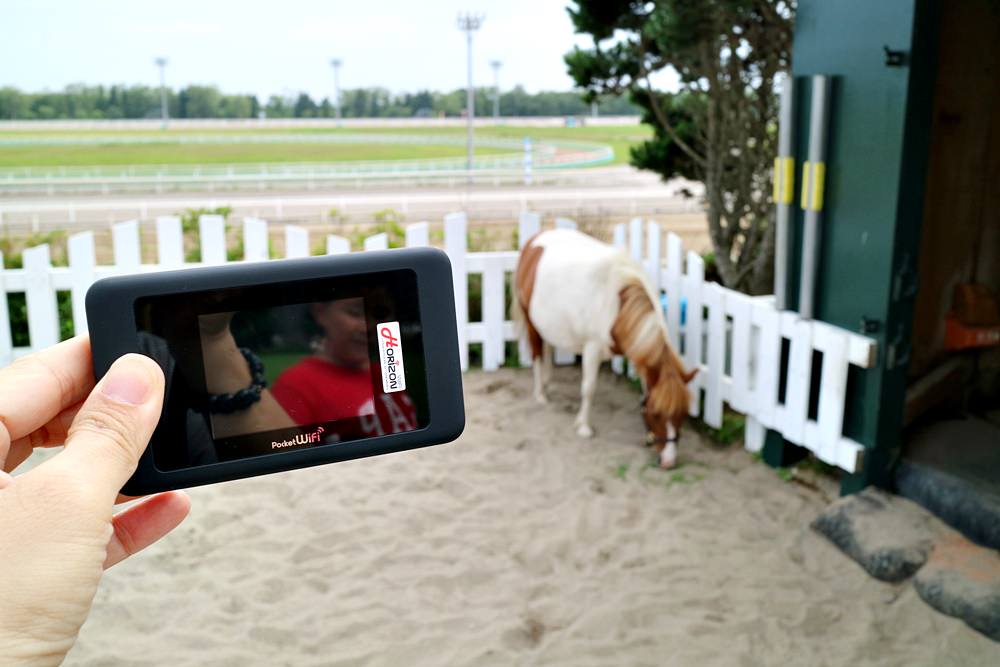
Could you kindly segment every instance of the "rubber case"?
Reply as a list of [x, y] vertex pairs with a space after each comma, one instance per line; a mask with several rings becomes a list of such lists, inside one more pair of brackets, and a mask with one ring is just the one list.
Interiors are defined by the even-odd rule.
[[446, 253], [432, 248], [403, 249], [177, 270], [108, 278], [95, 282], [87, 293], [86, 303], [95, 377], [99, 381], [118, 357], [139, 350], [134, 307], [138, 298], [237, 287], [249, 288], [260, 285], [408, 269], [416, 272], [427, 386], [429, 419], [426, 428], [306, 449], [300, 449], [164, 472], [154, 465], [152, 445], [146, 448], [135, 472], [122, 489], [124, 495], [137, 496], [401, 451], [453, 441], [464, 431], [465, 419], [451, 265]]

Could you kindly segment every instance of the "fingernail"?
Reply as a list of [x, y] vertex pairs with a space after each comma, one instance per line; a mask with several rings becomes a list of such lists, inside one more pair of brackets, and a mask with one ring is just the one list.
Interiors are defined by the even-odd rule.
[[150, 390], [150, 381], [149, 374], [131, 363], [118, 361], [111, 368], [101, 383], [101, 392], [113, 400], [134, 405], [139, 405], [145, 402]]

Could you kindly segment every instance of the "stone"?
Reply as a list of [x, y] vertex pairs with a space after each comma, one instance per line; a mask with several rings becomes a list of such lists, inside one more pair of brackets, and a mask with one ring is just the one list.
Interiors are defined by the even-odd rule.
[[911, 501], [871, 487], [857, 494], [839, 499], [822, 512], [812, 523], [812, 528], [826, 537], [845, 553], [857, 562], [873, 577], [888, 582], [898, 582], [909, 578], [927, 561], [936, 541], [947, 530], [940, 521]]
[[937, 543], [926, 564], [914, 577], [914, 585], [921, 598], [928, 604], [942, 613], [961, 619], [971, 627], [996, 641], [1000, 641], [1000, 553], [974, 544], [957, 533], [953, 533]]

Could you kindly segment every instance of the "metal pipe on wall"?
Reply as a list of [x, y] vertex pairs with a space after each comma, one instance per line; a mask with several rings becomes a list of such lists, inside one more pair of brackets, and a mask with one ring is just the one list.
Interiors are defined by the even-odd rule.
[[802, 194], [801, 206], [805, 212], [804, 222], [799, 302], [799, 312], [802, 318], [813, 319], [816, 275], [819, 250], [819, 226], [823, 204], [825, 179], [826, 139], [828, 123], [828, 110], [830, 83], [829, 77], [815, 74], [812, 78], [812, 87], [808, 160], [803, 165]]
[[777, 306], [781, 311], [786, 309], [788, 246], [788, 230], [794, 196], [794, 157], [793, 140], [794, 118], [793, 109], [794, 79], [791, 73], [786, 73], [782, 81], [780, 95], [778, 148], [775, 160], [773, 179], [774, 186], [773, 197], [776, 209], [774, 291]]

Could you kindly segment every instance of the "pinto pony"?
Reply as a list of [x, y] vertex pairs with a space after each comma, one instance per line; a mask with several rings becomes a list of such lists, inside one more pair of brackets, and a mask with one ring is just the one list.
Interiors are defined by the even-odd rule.
[[647, 443], [658, 447], [661, 467], [671, 468], [676, 462], [676, 446], [682, 422], [688, 413], [690, 398], [687, 385], [698, 371], [687, 371], [668, 342], [666, 326], [656, 299], [641, 267], [622, 251], [577, 231], [560, 229], [541, 232], [530, 239], [521, 251], [516, 271], [512, 318], [527, 335], [533, 358], [534, 398], [546, 404], [545, 387], [551, 376], [553, 346], [582, 354], [581, 406], [574, 423], [579, 437], [591, 438], [590, 411], [600, 364], [617, 353], [628, 357], [642, 379], [645, 391], [642, 410], [648, 434]]

